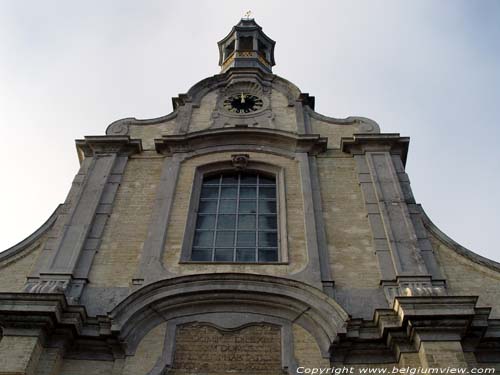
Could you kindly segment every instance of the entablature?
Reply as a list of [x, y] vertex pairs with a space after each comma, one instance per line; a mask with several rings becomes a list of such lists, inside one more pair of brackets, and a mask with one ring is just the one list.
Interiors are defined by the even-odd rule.
[[404, 166], [406, 163], [410, 138], [408, 137], [401, 137], [399, 133], [392, 133], [370, 134], [361, 133], [359, 134], [355, 134], [351, 137], [345, 137], [341, 138], [341, 151], [353, 154], [361, 154], [372, 151], [386, 151], [392, 154], [400, 154]]
[[303, 135], [274, 129], [256, 128], [243, 128], [226, 128], [206, 130], [197, 132], [179, 135], [165, 135], [159, 139], [155, 139], [156, 150], [161, 154], [170, 155], [177, 153], [184, 153], [212, 147], [221, 147], [234, 145], [271, 146], [292, 152], [305, 153], [316, 155], [326, 151], [327, 147], [327, 139], [318, 135], [313, 134]]
[[108, 154], [130, 155], [136, 153], [140, 153], [142, 150], [142, 143], [140, 139], [132, 139], [128, 136], [124, 135], [111, 136], [105, 135], [107, 136], [85, 136], [83, 140], [81, 139], [75, 141], [80, 161], [81, 161], [86, 157], [92, 157], [97, 155]]

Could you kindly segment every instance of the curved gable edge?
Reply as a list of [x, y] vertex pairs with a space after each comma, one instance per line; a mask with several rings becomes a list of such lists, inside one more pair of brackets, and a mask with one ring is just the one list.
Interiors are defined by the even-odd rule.
[[59, 204], [49, 218], [36, 230], [30, 235], [20, 242], [13, 246], [1, 252], [0, 253], [0, 263], [10, 258], [20, 254], [27, 250], [34, 243], [39, 239], [46, 233], [48, 232], [56, 220], [63, 205], [64, 204]]
[[474, 262], [475, 263], [486, 267], [497, 272], [500, 272], [500, 263], [482, 256], [466, 248], [455, 241], [443, 232], [434, 224], [426, 213], [421, 205], [419, 205], [420, 210], [422, 215], [424, 225], [427, 230], [437, 238], [451, 249], [460, 255]]
[[137, 119], [133, 117], [130, 117], [117, 120], [108, 125], [105, 132], [106, 135], [129, 135], [129, 126], [139, 126], [152, 125], [167, 122], [177, 117], [178, 111], [174, 109], [174, 111], [164, 116], [159, 117], [151, 119]]
[[359, 125], [361, 133], [380, 133], [380, 128], [379, 124], [375, 121], [369, 118], [358, 116], [350, 116], [343, 119], [331, 117], [321, 114], [317, 112], [313, 109], [309, 107], [306, 107], [306, 112], [310, 117], [323, 122], [336, 125]]

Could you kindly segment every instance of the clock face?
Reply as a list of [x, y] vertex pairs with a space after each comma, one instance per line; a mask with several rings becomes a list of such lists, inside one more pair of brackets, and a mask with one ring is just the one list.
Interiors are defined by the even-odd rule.
[[241, 93], [230, 96], [225, 99], [223, 103], [223, 107], [228, 111], [233, 113], [242, 114], [247, 114], [258, 111], [263, 108], [263, 100], [256, 96], [252, 94], [245, 93]]

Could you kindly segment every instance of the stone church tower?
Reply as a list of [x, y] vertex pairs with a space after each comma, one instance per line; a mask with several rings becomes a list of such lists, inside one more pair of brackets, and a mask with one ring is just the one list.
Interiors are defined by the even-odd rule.
[[198, 82], [188, 92], [173, 99], [173, 113], [147, 121], [128, 118], [111, 123], [105, 135], [85, 137], [75, 141], [81, 165], [65, 202], [59, 206], [45, 224], [24, 241], [0, 254], [0, 374], [89, 375], [177, 374], [216, 375], [269, 375], [306, 373], [314, 368], [380, 368], [492, 367], [500, 370], [500, 265], [463, 248], [435, 227], [413, 196], [405, 167], [409, 138], [381, 132], [376, 122], [363, 117], [331, 118], [314, 112], [314, 98], [272, 72], [275, 44], [252, 19], [242, 19], [219, 44], [221, 73]]

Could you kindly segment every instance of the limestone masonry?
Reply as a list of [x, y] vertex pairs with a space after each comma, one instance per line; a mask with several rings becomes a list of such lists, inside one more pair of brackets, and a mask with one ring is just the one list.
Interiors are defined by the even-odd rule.
[[376, 122], [363, 117], [329, 118], [314, 111], [314, 97], [300, 91], [294, 84], [273, 74], [275, 44], [252, 19], [244, 18], [219, 43], [221, 73], [196, 83], [188, 92], [173, 99], [174, 112], [159, 118], [144, 120], [128, 118], [113, 122], [102, 136], [87, 136], [75, 141], [81, 165], [65, 202], [59, 206], [43, 226], [17, 245], [0, 253], [0, 375], [124, 375], [147, 374], [220, 375], [224, 374], [257, 375], [295, 374], [313, 368], [418, 368], [500, 369], [500, 265], [464, 248], [438, 230], [414, 198], [405, 166], [410, 138], [382, 132]]

